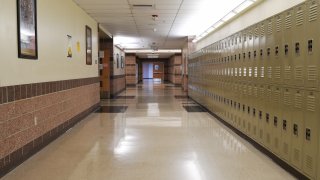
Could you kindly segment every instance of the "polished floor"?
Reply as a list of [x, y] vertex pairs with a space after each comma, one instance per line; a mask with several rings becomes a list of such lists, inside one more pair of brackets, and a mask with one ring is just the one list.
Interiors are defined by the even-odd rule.
[[[204, 111], [193, 109], [199, 109], [194, 102], [187, 98], [180, 88], [167, 84], [160, 84], [159, 82], [145, 81], [143, 85], [127, 89], [119, 98], [112, 100], [105, 100], [101, 103], [103, 107], [98, 111], [90, 115], [79, 124], [7, 175], [2, 179], [11, 180], [116, 180], [227, 180], [231, 179], [274, 180], [295, 179], [270, 159], [223, 125], [213, 117]], [[188, 108], [193, 110], [187, 112]]]

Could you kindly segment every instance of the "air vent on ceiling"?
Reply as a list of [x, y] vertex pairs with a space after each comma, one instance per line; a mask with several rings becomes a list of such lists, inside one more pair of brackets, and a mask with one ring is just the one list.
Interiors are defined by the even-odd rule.
[[133, 9], [154, 9], [155, 7], [155, 5], [149, 4], [132, 4], [131, 7]]

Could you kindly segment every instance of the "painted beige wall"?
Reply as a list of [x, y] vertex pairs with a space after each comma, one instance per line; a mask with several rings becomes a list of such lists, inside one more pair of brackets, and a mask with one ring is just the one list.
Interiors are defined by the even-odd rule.
[[[41, 82], [92, 77], [98, 76], [98, 68], [96, 63], [98, 50], [97, 43], [97, 23], [90, 17], [71, 0], [38, 0], [38, 50], [39, 60], [33, 60], [17, 59], [17, 23], [16, 0], [0, 0], [0, 86], [5, 86]], [[91, 26], [93, 35], [93, 65], [85, 65], [85, 25]], [[67, 35], [72, 35], [73, 58], [68, 60], [67, 56]], [[81, 45], [81, 51], [77, 53], [76, 44], [78, 40]]]
[[205, 38], [200, 41], [196, 44], [196, 50], [198, 50], [211, 44], [215, 42], [231, 35], [247, 27], [263, 20], [296, 5], [300, 3], [306, 1], [304, 0], [265, 0], [253, 8], [246, 12], [242, 14], [238, 17], [233, 20], [229, 23], [224, 26], [220, 29], [212, 33]]

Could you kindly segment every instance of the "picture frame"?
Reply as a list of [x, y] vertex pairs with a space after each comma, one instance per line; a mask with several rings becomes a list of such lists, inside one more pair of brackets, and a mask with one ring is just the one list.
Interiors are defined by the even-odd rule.
[[37, 28], [37, 1], [35, 0], [17, 0], [17, 24], [18, 46], [18, 58], [37, 60], [38, 58], [38, 49]]
[[117, 53], [116, 55], [116, 59], [117, 69], [119, 68], [119, 54]]
[[86, 65], [92, 65], [92, 29], [88, 26], [86, 24], [85, 29], [86, 45]]
[[121, 56], [121, 67], [123, 70], [124, 66], [124, 56]]

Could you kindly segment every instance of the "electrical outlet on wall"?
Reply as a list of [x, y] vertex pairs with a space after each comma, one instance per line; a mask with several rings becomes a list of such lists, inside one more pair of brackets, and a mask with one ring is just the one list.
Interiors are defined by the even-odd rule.
[[34, 120], [34, 125], [37, 126], [38, 124], [38, 119], [35, 115]]

